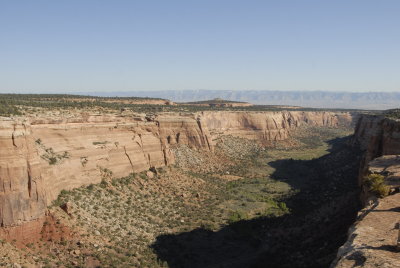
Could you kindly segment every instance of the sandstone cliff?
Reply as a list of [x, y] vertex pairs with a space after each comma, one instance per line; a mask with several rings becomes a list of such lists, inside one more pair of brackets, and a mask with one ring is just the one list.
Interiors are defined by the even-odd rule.
[[[359, 119], [355, 129], [354, 140], [354, 144], [361, 147], [365, 152], [364, 158], [361, 163], [359, 175], [359, 183], [361, 186], [362, 179], [368, 171], [369, 162], [375, 158], [384, 155], [391, 155], [400, 154], [400, 122], [395, 120], [379, 116], [365, 115]], [[362, 199], [366, 199], [363, 196]]]
[[350, 125], [353, 119], [352, 115], [348, 113], [316, 112], [293, 111], [273, 112], [228, 112], [223, 111], [219, 112], [201, 112], [201, 119], [205, 124], [213, 137], [219, 134], [238, 136], [245, 138], [257, 140], [261, 142], [284, 140], [288, 138], [292, 130], [303, 124], [307, 124], [316, 126], [335, 127], [342, 125]]
[[359, 118], [355, 131], [355, 141], [359, 144], [361, 148], [365, 150], [368, 161], [376, 157], [383, 155], [392, 155], [400, 153], [400, 122], [393, 119], [386, 118], [378, 116], [369, 116], [365, 115]]
[[0, 119], [0, 222], [2, 227], [11, 227], [43, 218], [47, 207], [58, 195], [63, 190], [100, 182], [103, 173], [111, 171], [114, 177], [125, 176], [132, 172], [137, 172], [174, 163], [174, 156], [170, 147], [176, 144], [183, 144], [195, 149], [213, 151], [212, 135], [229, 134], [264, 141], [287, 139], [293, 129], [303, 124], [334, 127], [344, 122], [350, 123], [352, 116], [346, 113], [340, 114], [325, 112], [297, 112], [206, 112], [194, 114], [173, 114], [124, 116], [110, 115], [92, 115], [84, 114], [74, 117], [49, 117], [12, 120], [8, 118]]
[[44, 189], [45, 189], [41, 172], [40, 158], [31, 136], [31, 129], [25, 122], [10, 120], [2, 120], [0, 123], [0, 216], [0, 226], [3, 227], [17, 224], [36, 219], [43, 215], [46, 205], [44, 197]]

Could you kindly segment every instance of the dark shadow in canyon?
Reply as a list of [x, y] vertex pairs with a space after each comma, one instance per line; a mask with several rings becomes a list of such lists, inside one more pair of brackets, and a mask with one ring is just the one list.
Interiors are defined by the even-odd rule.
[[400, 212], [400, 207], [396, 207], [394, 208], [393, 208], [385, 210], [374, 210], [370, 212], [375, 212], [373, 213], [378, 212]]
[[267, 216], [241, 221], [227, 225], [215, 232], [200, 228], [185, 233], [160, 235], [152, 246], [159, 259], [168, 263], [169, 267], [177, 268], [182, 267], [328, 267], [335, 257], [337, 249], [345, 242], [348, 228], [354, 222], [359, 206], [357, 178], [361, 153], [355, 148], [348, 146], [349, 137], [329, 141], [332, 147], [329, 154], [317, 159], [309, 160], [297, 160], [289, 159], [274, 161], [270, 163], [276, 170], [271, 177], [286, 182], [294, 189], [295, 193], [281, 200], [290, 208], [291, 213], [278, 217]]
[[391, 245], [383, 245], [378, 247], [368, 246], [367, 246], [363, 248], [374, 250], [379, 250], [393, 252], [398, 252], [397, 246]]

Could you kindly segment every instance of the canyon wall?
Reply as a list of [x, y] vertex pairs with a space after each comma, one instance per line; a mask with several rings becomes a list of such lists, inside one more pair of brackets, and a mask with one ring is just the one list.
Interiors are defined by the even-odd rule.
[[294, 111], [266, 112], [228, 112], [222, 111], [220, 112], [201, 112], [201, 119], [209, 130], [212, 136], [216, 136], [220, 134], [230, 135], [257, 140], [261, 142], [285, 140], [290, 136], [290, 132], [301, 125], [306, 124], [315, 126], [334, 127], [341, 125], [345, 125], [349, 126], [352, 122], [354, 116], [349, 113], [315, 112]]
[[28, 228], [17, 227], [35, 220], [37, 222], [44, 217], [47, 205], [56, 199], [61, 190], [67, 190], [84, 185], [100, 182], [105, 173], [112, 172], [113, 177], [120, 177], [154, 167], [161, 167], [175, 162], [171, 147], [177, 144], [183, 144], [195, 149], [213, 151], [214, 147], [210, 130], [214, 134], [229, 134], [258, 140], [262, 142], [272, 140], [285, 140], [293, 130], [302, 124], [310, 124], [318, 126], [336, 127], [342, 122], [351, 123], [352, 115], [345, 113], [313, 112], [205, 112], [193, 114], [172, 114], [123, 116], [113, 115], [89, 115], [83, 113], [79, 116], [63, 117], [39, 117], [12, 119], [6, 118], [0, 119], [0, 221], [1, 225], [0, 236], [7, 234], [24, 233]]
[[208, 143], [209, 134], [194, 117], [176, 116], [160, 116], [156, 119], [141, 117], [96, 116], [85, 116], [74, 118], [33, 118], [26, 121], [6, 119], [0, 120], [0, 221], [1, 227], [10, 227], [34, 220], [44, 216], [47, 205], [56, 199], [61, 190], [67, 190], [84, 185], [101, 182], [102, 173], [111, 171], [114, 177], [120, 177], [154, 167], [164, 166], [174, 162], [174, 157], [169, 145], [177, 143], [200, 149], [208, 150], [212, 149]]
[[365, 151], [365, 154], [360, 167], [359, 178], [359, 182], [361, 186], [362, 179], [368, 172], [368, 166], [370, 161], [377, 157], [384, 155], [393, 155], [400, 154], [400, 122], [396, 120], [387, 118], [381, 116], [363, 115], [358, 121], [355, 130], [353, 142], [355, 146], [360, 146], [361, 149]]
[[[339, 249], [337, 257], [330, 267], [338, 267], [343, 268], [359, 266], [368, 267], [400, 267], [400, 263], [398, 260], [398, 249], [397, 245], [399, 236], [399, 219], [398, 215], [400, 202], [400, 194], [398, 192], [400, 185], [400, 121], [378, 116], [369, 116], [365, 115], [360, 118], [355, 129], [354, 144], [361, 147], [365, 152], [363, 161], [361, 163], [359, 175], [359, 183], [362, 190], [361, 195], [361, 199], [365, 206], [359, 213], [357, 220], [349, 231], [348, 241]], [[365, 175], [371, 173], [376, 173], [384, 175], [386, 184], [390, 186], [393, 194], [382, 199], [378, 199], [369, 192], [362, 182]]]

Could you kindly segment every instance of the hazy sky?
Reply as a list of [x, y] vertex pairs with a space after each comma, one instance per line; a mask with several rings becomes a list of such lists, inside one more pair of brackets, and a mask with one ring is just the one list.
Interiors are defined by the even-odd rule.
[[377, 91], [400, 91], [400, 0], [291, 0], [256, 1], [248, 0], [185, 0], [181, 1], [167, 0], [131, 0], [127, 1], [117, 0], [34, 0], [0, 0], [0, 92], [121, 91], [140, 90], [195, 89], [235, 89]]

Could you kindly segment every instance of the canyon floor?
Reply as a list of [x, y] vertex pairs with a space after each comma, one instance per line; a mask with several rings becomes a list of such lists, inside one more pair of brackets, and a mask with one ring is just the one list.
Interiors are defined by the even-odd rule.
[[345, 241], [348, 227], [353, 223], [359, 208], [356, 182], [359, 154], [347, 145], [352, 130], [340, 128], [319, 128], [306, 126], [298, 129], [290, 139], [261, 146], [250, 140], [226, 135], [218, 136], [214, 153], [194, 150], [182, 145], [174, 148], [177, 164], [135, 174], [122, 178], [115, 178], [110, 170], [104, 170], [101, 183], [62, 192], [58, 198], [48, 210], [48, 216], [42, 236], [36, 243], [25, 244], [1, 242], [0, 265], [12, 263], [28, 267], [148, 267], [327, 267], [334, 258], [337, 250]]

